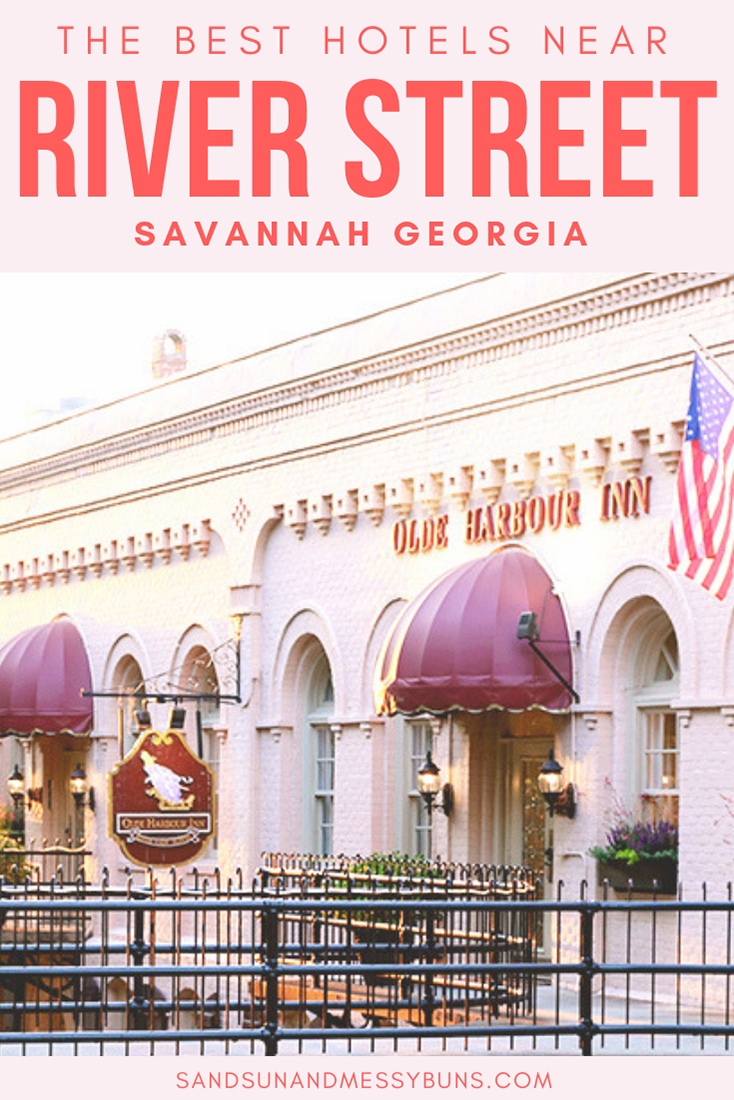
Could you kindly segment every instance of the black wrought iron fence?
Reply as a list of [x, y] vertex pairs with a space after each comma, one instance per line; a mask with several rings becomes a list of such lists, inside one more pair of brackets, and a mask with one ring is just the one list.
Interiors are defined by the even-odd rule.
[[[123, 889], [85, 883], [0, 885], [0, 1053], [27, 1053], [41, 1045], [51, 1051], [60, 1043], [102, 1054], [120, 1051], [233, 1054], [370, 1050], [379, 1052], [517, 1050], [589, 1054], [625, 1050], [728, 1050], [732, 1035], [732, 933], [734, 906], [729, 888], [721, 899], [672, 900], [578, 899], [548, 901], [532, 896], [532, 884], [508, 875], [452, 875], [420, 892], [415, 882], [348, 882], [343, 869], [319, 882], [315, 876], [282, 875], [271, 865], [253, 884], [213, 877], [130, 878]], [[539, 951], [537, 931], [542, 921], [550, 922], [553, 938]]]

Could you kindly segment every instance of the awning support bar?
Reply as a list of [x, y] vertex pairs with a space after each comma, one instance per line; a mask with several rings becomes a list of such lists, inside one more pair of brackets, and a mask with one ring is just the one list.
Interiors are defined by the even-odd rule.
[[541, 650], [539, 649], [535, 640], [528, 637], [528, 643], [535, 653], [558, 680], [571, 694], [575, 703], [580, 703], [580, 696], [572, 686]]

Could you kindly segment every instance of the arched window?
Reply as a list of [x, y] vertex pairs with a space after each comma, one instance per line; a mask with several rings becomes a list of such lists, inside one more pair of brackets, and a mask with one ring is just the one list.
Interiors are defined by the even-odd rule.
[[143, 675], [138, 662], [131, 656], [124, 656], [116, 665], [113, 676], [113, 689], [121, 694], [118, 703], [118, 720], [120, 724], [121, 746], [125, 754], [132, 748], [138, 735], [137, 725], [134, 713], [142, 707], [144, 701], [138, 696], [145, 688]]
[[[204, 646], [198, 645], [189, 650], [184, 661], [179, 683], [185, 694], [210, 697], [187, 702], [185, 706], [187, 713], [185, 728], [187, 740], [197, 753], [208, 765], [212, 773], [215, 791], [219, 791], [219, 764], [220, 736], [222, 732], [219, 696], [220, 687], [217, 672], [212, 655]], [[212, 850], [217, 851], [217, 836], [212, 837]]]
[[333, 684], [327, 657], [322, 653], [312, 666], [307, 685], [307, 751], [306, 756], [307, 778], [307, 813], [311, 820], [312, 844], [319, 855], [333, 854], [335, 771], [335, 733], [332, 721], [334, 706]]
[[679, 793], [679, 748], [677, 715], [670, 705], [679, 696], [679, 656], [676, 636], [666, 617], [643, 637], [635, 659], [636, 668], [634, 701], [636, 714], [637, 748], [634, 759], [636, 791], [641, 795], [646, 816], [651, 820], [666, 820], [677, 824]]
[[[186, 705], [188, 710], [193, 717], [197, 738], [206, 737], [220, 726], [219, 679], [212, 655], [204, 646], [194, 646], [186, 655], [179, 684], [186, 695], [200, 695], [206, 697]], [[206, 746], [197, 744], [197, 752], [203, 752], [206, 760]]]

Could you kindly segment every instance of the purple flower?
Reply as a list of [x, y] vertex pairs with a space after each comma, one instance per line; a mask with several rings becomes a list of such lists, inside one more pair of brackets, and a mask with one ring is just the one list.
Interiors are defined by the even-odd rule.
[[606, 838], [609, 849], [617, 850], [627, 849], [636, 852], [641, 856], [664, 852], [676, 852], [678, 847], [678, 831], [676, 826], [666, 821], [651, 823], [637, 821], [633, 822], [623, 822], [611, 829]]

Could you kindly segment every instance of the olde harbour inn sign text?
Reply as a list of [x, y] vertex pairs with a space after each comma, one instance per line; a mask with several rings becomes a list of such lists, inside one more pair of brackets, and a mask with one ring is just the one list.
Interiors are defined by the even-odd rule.
[[[543, 530], [557, 530], [562, 527], [577, 527], [581, 524], [579, 491], [564, 489], [548, 495], [489, 504], [465, 510], [465, 541], [471, 545], [522, 537], [527, 533], [538, 534]], [[651, 477], [634, 476], [623, 481], [607, 482], [602, 486], [600, 519], [606, 521], [649, 514]], [[448, 544], [449, 514], [422, 519], [401, 519], [393, 526], [393, 549], [397, 555], [422, 553], [445, 548]]]
[[161, 732], [150, 729], [142, 733], [127, 756], [115, 766], [109, 776], [110, 833], [130, 860], [142, 866], [173, 866], [189, 862], [200, 853], [213, 832], [213, 774], [207, 764], [198, 757], [188, 745], [182, 732], [174, 728]]

